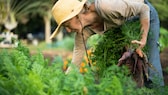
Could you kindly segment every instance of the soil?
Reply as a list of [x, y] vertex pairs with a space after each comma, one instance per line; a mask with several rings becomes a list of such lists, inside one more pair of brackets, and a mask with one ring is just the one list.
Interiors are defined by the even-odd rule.
[[[64, 61], [68, 56], [72, 56], [72, 52], [71, 51], [57, 50], [46, 50], [42, 51], [42, 52], [45, 58], [49, 60], [50, 63], [53, 61], [56, 56], [61, 56], [63, 59]], [[32, 55], [37, 53], [37, 51], [30, 51], [30, 52]]]

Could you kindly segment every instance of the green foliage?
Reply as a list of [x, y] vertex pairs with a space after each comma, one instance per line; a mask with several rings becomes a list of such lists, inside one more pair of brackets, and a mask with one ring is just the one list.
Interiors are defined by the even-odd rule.
[[167, 11], [168, 1], [166, 0], [150, 0], [148, 1], [152, 1], [151, 2], [156, 9], [157, 9], [159, 16], [161, 20], [167, 20], [168, 16], [168, 9]]
[[67, 50], [72, 51], [74, 46], [74, 41], [73, 37], [68, 37], [68, 36], [63, 39], [64, 40], [57, 41], [53, 43], [53, 47], [56, 48], [56, 47], [59, 48]]
[[168, 47], [168, 41], [167, 43], [168, 39], [168, 31], [166, 29], [162, 28], [160, 30], [160, 37], [159, 41], [161, 46], [160, 48], [161, 52], [164, 48]]
[[[102, 75], [102, 73], [108, 66], [113, 65], [118, 63], [118, 60], [121, 56], [125, 46], [126, 47], [133, 49], [136, 49], [137, 47], [137, 45], [135, 45], [131, 44], [131, 41], [134, 40], [139, 40], [140, 38], [140, 28], [139, 21], [137, 22], [129, 22], [123, 25], [122, 27], [105, 32], [105, 34], [100, 37], [98, 43], [95, 45], [93, 54], [92, 59], [92, 61], [97, 63], [96, 65], [98, 66], [100, 70], [98, 71], [99, 75]], [[132, 24], [133, 23], [135, 24]]]
[[113, 75], [109, 81], [109, 78], [103, 78], [101, 84], [100, 82], [100, 86], [99, 84], [98, 86], [100, 90], [97, 95], [104, 95], [105, 92], [106, 94], [107, 95], [123, 95], [123, 91], [122, 86], [118, 78], [119, 77], [114, 76]]
[[[162, 88], [158, 88], [150, 89], [146, 88], [136, 89], [136, 85], [133, 81], [131, 77], [130, 75], [129, 77], [129, 72], [127, 68], [123, 66], [124, 67], [119, 67], [115, 65], [118, 63], [118, 60], [121, 56], [123, 51], [123, 47], [128, 46], [126, 47], [134, 49], [137, 48], [137, 45], [130, 44], [131, 40], [139, 40], [140, 38], [141, 33], [140, 30], [140, 26], [139, 22], [128, 22], [119, 28], [112, 30], [107, 31], [105, 34], [106, 35], [100, 36], [100, 37], [97, 44], [94, 47], [93, 56], [91, 57], [94, 64], [95, 62], [96, 66], [99, 69], [95, 72], [98, 73], [97, 76], [99, 78], [101, 87], [106, 87], [102, 90], [108, 95], [116, 95], [113, 93], [118, 93], [118, 95], [122, 93], [122, 91], [124, 95], [159, 95], [160, 92], [164, 92], [162, 94], [166, 95], [166, 91], [165, 93], [162, 89], [166, 89]], [[110, 91], [108, 90], [112, 89], [115, 84], [114, 84], [110, 81], [112, 81], [115, 76], [118, 80], [116, 81], [118, 85], [114, 87], [118, 88], [117, 89], [116, 92]], [[146, 48], [142, 51], [146, 52], [147, 48], [145, 47]], [[103, 92], [100, 91], [101, 95]], [[112, 84], [114, 85], [112, 87], [111, 83]], [[107, 83], [102, 83], [105, 82]], [[112, 92], [113, 94], [110, 93]]]
[[88, 70], [88, 72], [81, 74], [78, 70], [73, 64], [71, 65], [72, 69], [72, 71], [67, 75], [66, 76], [62, 69], [63, 64], [61, 60], [60, 62], [60, 57], [51, 64], [49, 66], [48, 62], [41, 53], [36, 54], [31, 56], [28, 49], [20, 44], [19, 43], [19, 47], [11, 50], [10, 51], [6, 50], [5, 49], [0, 52], [0, 95], [143, 95], [141, 94], [150, 95], [154, 95], [158, 95], [159, 94], [153, 91], [155, 90], [150, 90], [145, 88], [139, 89], [135, 88], [135, 84], [131, 79], [131, 77], [127, 77], [128, 73], [127, 68], [123, 67], [120, 68], [115, 65], [111, 66], [104, 71], [102, 77], [100, 78], [98, 83], [95, 78], [97, 76], [95, 72], [92, 71], [90, 67], [86, 66]]
[[53, 64], [52, 63], [49, 67], [48, 62], [41, 53], [31, 56], [30, 55], [25, 47], [20, 44], [19, 47], [10, 51], [4, 50], [0, 52], [0, 94], [3, 95], [69, 95], [73, 94], [77, 95], [81, 95], [84, 93], [83, 89], [85, 88], [86, 89], [85, 93], [89, 93], [88, 89], [89, 87], [92, 92], [94, 81], [94, 79], [90, 71], [90, 74], [89, 72], [84, 75], [83, 75], [77, 71], [77, 68], [73, 67], [74, 71], [67, 75], [65, 75], [62, 69], [62, 65], [61, 61], [59, 61], [55, 60]]
[[168, 12], [167, 8], [168, 4], [168, 0], [149, 0], [151, 3], [156, 9], [158, 13], [159, 19], [160, 17], [161, 27], [167, 28], [165, 29], [168, 29], [167, 25], [168, 27], [168, 19], [167, 21], [168, 17]]

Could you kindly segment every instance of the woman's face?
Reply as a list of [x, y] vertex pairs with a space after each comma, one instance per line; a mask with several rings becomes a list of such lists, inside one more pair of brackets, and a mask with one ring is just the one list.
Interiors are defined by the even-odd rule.
[[63, 24], [63, 25], [67, 31], [67, 32], [71, 33], [69, 32], [80, 32], [82, 30], [82, 26], [80, 22], [80, 21], [77, 16], [74, 17], [64, 23]]
[[72, 18], [64, 23], [63, 24], [63, 25], [67, 31], [68, 32], [81, 32], [82, 30], [82, 28], [89, 26], [95, 26], [95, 23], [100, 23], [101, 19], [97, 14], [94, 9], [94, 5], [91, 5], [88, 9], [85, 5], [79, 14], [77, 14], [79, 15]]

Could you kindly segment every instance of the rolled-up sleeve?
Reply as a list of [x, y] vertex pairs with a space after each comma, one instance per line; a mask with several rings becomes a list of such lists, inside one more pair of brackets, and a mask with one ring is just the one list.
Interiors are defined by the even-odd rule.
[[85, 51], [85, 49], [84, 42], [85, 42], [86, 43], [88, 38], [93, 34], [95, 33], [89, 31], [85, 29], [84, 29], [83, 33], [84, 39], [85, 40], [83, 41], [82, 33], [78, 33], [78, 31], [75, 36], [75, 41], [73, 53], [72, 62], [74, 64], [78, 67], [80, 67], [80, 65], [82, 61]]

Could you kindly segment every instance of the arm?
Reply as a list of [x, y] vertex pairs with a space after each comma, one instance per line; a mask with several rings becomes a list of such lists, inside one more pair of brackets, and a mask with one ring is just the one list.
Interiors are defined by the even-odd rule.
[[130, 2], [132, 3], [129, 3], [131, 7], [130, 8], [129, 6], [130, 10], [126, 12], [128, 13], [127, 16], [129, 16], [132, 12], [133, 16], [139, 15], [140, 17], [141, 31], [142, 33], [140, 41], [134, 40], [133, 39], [132, 43], [139, 44], [140, 45], [139, 48], [143, 48], [146, 44], [148, 33], [150, 25], [150, 10], [148, 6], [146, 4], [134, 2]]
[[[75, 38], [75, 44], [73, 52], [72, 63], [76, 65], [78, 67], [80, 67], [80, 65], [82, 61], [85, 51], [85, 49], [83, 41], [82, 34], [80, 33], [76, 33]], [[84, 34], [85, 44], [87, 41], [87, 39], [94, 33], [87, 31], [85, 28], [83, 32]]]
[[149, 19], [143, 19], [139, 22], [141, 22], [141, 28], [142, 34], [140, 42], [142, 42], [140, 44], [140, 48], [143, 48], [146, 44], [148, 34], [150, 23], [149, 24]]
[[141, 31], [142, 33], [140, 41], [136, 40], [131, 41], [131, 43], [135, 44], [139, 44], [139, 46], [136, 50], [136, 51], [139, 55], [139, 56], [143, 57], [141, 49], [146, 45], [147, 37], [148, 37], [148, 33], [150, 25], [150, 11], [149, 7], [145, 4], [141, 3], [141, 4], [136, 3], [132, 3], [133, 8], [132, 8], [134, 15], [138, 15], [139, 13], [141, 26]]

